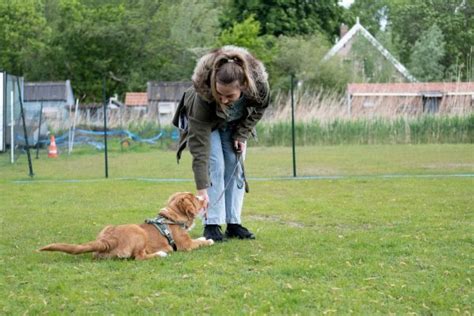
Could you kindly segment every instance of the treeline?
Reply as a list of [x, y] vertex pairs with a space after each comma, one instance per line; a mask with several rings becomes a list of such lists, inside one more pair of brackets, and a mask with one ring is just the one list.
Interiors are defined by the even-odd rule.
[[[144, 91], [148, 80], [189, 80], [197, 58], [210, 49], [226, 44], [244, 45], [266, 64], [270, 75], [272, 88], [288, 88], [289, 75], [293, 74], [307, 85], [342, 91], [349, 82], [386, 80], [378, 76], [368, 76], [353, 71], [349, 64], [333, 60], [322, 63], [322, 58], [338, 37], [341, 23], [352, 26], [357, 17], [382, 43], [395, 56], [421, 81], [465, 81], [473, 79], [472, 61], [474, 37], [473, 12], [472, 1], [450, 0], [356, 0], [349, 9], [339, 6], [337, 0], [315, 1], [280, 0], [26, 0], [0, 0], [0, 69], [13, 74], [24, 76], [28, 81], [71, 80], [76, 96], [83, 101], [92, 102], [101, 100], [104, 78], [109, 94], [116, 93], [122, 96], [127, 91]], [[368, 43], [359, 48], [356, 57], [361, 59], [369, 72], [377, 70], [380, 57], [370, 52], [371, 47]]]

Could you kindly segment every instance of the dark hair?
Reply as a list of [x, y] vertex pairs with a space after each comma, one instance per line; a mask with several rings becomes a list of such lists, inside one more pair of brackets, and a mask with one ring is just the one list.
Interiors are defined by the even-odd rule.
[[215, 67], [215, 78], [216, 82], [224, 84], [230, 84], [234, 82], [234, 81], [238, 81], [241, 86], [244, 86], [246, 82], [244, 71], [242, 66], [242, 62], [236, 58], [228, 58], [223, 55], [223, 58], [217, 59]]
[[217, 56], [214, 62], [214, 65], [211, 74], [211, 92], [215, 100], [218, 100], [218, 95], [216, 89], [216, 83], [227, 85], [237, 81], [243, 90], [248, 90], [250, 95], [256, 95], [257, 89], [254, 80], [253, 80], [248, 67], [248, 63], [245, 58], [245, 57], [236, 52], [232, 54], [226, 54], [222, 53]]

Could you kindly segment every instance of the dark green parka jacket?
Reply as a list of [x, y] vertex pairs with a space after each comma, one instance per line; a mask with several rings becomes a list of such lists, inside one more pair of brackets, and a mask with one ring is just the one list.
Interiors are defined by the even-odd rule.
[[226, 123], [226, 116], [211, 95], [209, 75], [216, 54], [231, 53], [236, 50], [247, 59], [249, 65], [252, 69], [251, 73], [260, 94], [258, 98], [252, 97], [243, 92], [245, 108], [244, 116], [236, 122], [233, 132], [233, 140], [246, 141], [257, 123], [262, 117], [269, 104], [270, 97], [267, 74], [263, 65], [243, 48], [232, 46], [225, 46], [220, 49], [203, 56], [197, 64], [192, 78], [193, 86], [184, 93], [173, 119], [173, 125], [179, 128], [180, 134], [177, 155], [178, 162], [184, 149], [188, 144], [192, 157], [192, 166], [197, 190], [210, 187], [209, 175], [210, 133]]

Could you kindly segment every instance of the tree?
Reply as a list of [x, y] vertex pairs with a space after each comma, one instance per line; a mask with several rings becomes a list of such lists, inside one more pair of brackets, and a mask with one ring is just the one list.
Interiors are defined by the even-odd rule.
[[321, 1], [281, 0], [233, 0], [229, 5], [228, 9], [222, 19], [223, 28], [228, 28], [232, 24], [234, 20], [241, 22], [253, 14], [256, 20], [260, 22], [261, 28], [261, 34], [273, 35], [277, 37], [281, 35], [289, 36], [311, 34], [317, 31], [322, 33], [330, 40], [337, 36], [342, 19], [344, 9], [338, 5], [338, 0]]
[[[462, 80], [468, 80], [468, 75], [471, 71], [472, 49], [474, 41], [474, 16], [472, 13], [474, 9], [472, 1], [458, 0], [398, 0], [390, 2], [389, 15], [389, 19], [393, 31], [400, 39], [400, 55], [402, 63], [409, 63], [415, 43], [420, 39], [421, 34], [425, 33], [433, 24], [437, 24], [444, 36], [445, 46], [445, 53], [441, 63], [446, 71], [443, 78], [451, 79], [454, 76]], [[456, 69], [456, 74], [450, 73], [454, 69]]]
[[411, 55], [410, 68], [412, 74], [420, 81], [441, 81], [443, 78], [444, 67], [441, 63], [445, 53], [445, 44], [443, 35], [439, 27], [435, 23], [430, 29], [423, 33], [421, 35], [420, 39], [415, 43], [413, 51]]
[[349, 10], [353, 16], [360, 16], [363, 24], [370, 30], [372, 34], [377, 34], [376, 30], [383, 21], [392, 29], [392, 43], [398, 50], [401, 63], [408, 64], [415, 44], [420, 38], [421, 34], [425, 33], [433, 24], [437, 24], [444, 35], [445, 45], [445, 53], [441, 62], [445, 70], [443, 78], [448, 79], [467, 80], [472, 79], [472, 61], [474, 37], [474, 25], [473, 2], [466, 0], [356, 0]]
[[277, 51], [274, 57], [273, 62], [268, 65], [272, 75], [270, 77], [273, 89], [288, 89], [290, 81], [289, 79], [290, 75], [294, 75], [296, 79], [303, 83], [308, 87], [320, 87], [340, 91], [344, 90], [346, 85], [350, 79], [350, 73], [343, 64], [333, 60], [325, 62], [321, 62], [324, 55], [329, 49], [329, 41], [321, 34], [315, 34], [311, 35], [287, 37], [288, 36], [280, 36], [277, 40]]
[[353, 4], [350, 6], [349, 10], [353, 17], [358, 17], [365, 28], [372, 34], [377, 34], [379, 31], [383, 23], [386, 23], [388, 6], [386, 0], [355, 0]]
[[48, 0], [48, 5], [45, 11], [50, 19], [48, 23], [54, 30], [47, 55], [43, 60], [44, 65], [40, 80], [58, 80], [71, 79], [77, 95], [89, 102], [100, 102], [102, 98], [102, 82], [105, 76], [109, 94], [116, 93], [123, 96], [126, 91], [144, 91], [148, 80], [190, 80], [196, 57], [193, 49], [197, 46], [210, 46], [214, 44], [219, 30], [218, 15], [220, 11], [213, 1], [136, 0], [132, 2], [123, 0]]
[[46, 66], [40, 78], [31, 78], [42, 80], [60, 80], [71, 79], [76, 95], [83, 99], [98, 102], [102, 101], [102, 89], [103, 79], [106, 78], [108, 91], [123, 93], [126, 89], [126, 83], [124, 79], [128, 73], [127, 65], [131, 51], [135, 46], [135, 37], [128, 24], [124, 23], [125, 9], [123, 5], [86, 6], [77, 0], [61, 0], [59, 4], [58, 13], [54, 22], [55, 27], [48, 54], [43, 62]]
[[218, 17], [221, 11], [216, 1], [183, 0], [177, 1], [167, 0], [147, 23], [151, 26], [143, 52], [146, 57], [143, 61], [146, 77], [150, 80], [190, 80], [197, 57], [214, 46], [216, 42], [217, 36], [220, 31]]
[[267, 63], [271, 61], [272, 53], [271, 55], [274, 38], [270, 36], [259, 36], [260, 30], [260, 23], [255, 20], [253, 16], [247, 17], [247, 19], [240, 23], [236, 23], [230, 28], [222, 31], [222, 32], [218, 39], [218, 46], [231, 45], [241, 46], [246, 48], [256, 57], [264, 63]]
[[43, 9], [40, 2], [32, 0], [13, 0], [9, 1], [0, 1], [0, 69], [4, 70], [16, 75], [25, 75], [31, 72], [36, 72], [40, 71], [41, 65], [37, 63], [38, 57], [44, 53], [45, 45], [51, 33], [51, 31], [41, 13]]

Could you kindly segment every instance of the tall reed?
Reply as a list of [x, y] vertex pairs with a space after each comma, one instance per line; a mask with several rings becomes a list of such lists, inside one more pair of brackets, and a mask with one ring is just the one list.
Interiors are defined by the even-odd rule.
[[[400, 118], [394, 120], [380, 119], [370, 119], [348, 120], [337, 119], [325, 122], [316, 121], [306, 122], [299, 122], [295, 124], [295, 132], [296, 144], [300, 146], [309, 145], [363, 144], [411, 144], [434, 143], [474, 143], [474, 113], [469, 116], [459, 117], [446, 117], [428, 116], [410, 119]], [[257, 144], [268, 146], [290, 146], [292, 142], [291, 122], [280, 122], [270, 123], [266, 122], [257, 125]]]

